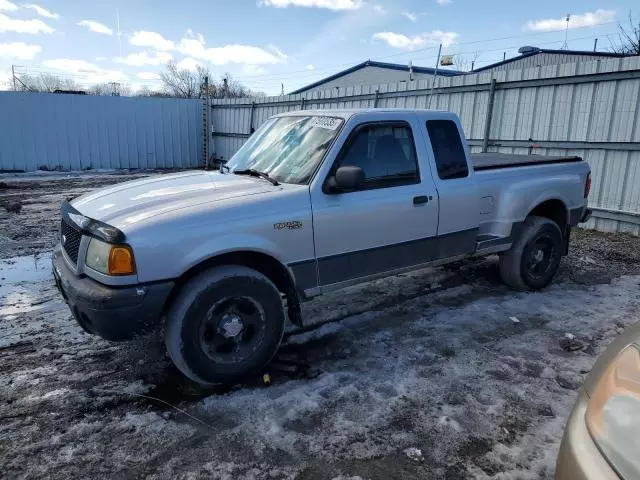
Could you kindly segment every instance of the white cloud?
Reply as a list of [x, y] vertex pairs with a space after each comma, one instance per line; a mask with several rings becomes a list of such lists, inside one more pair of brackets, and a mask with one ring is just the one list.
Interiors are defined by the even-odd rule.
[[[582, 14], [574, 15], [570, 15], [569, 28], [593, 27], [599, 25], [612, 22], [614, 20], [616, 12], [612, 10], [607, 10], [599, 9], [594, 12], [589, 12]], [[567, 27], [566, 17], [555, 19], [546, 19], [527, 22], [526, 29], [536, 31], [550, 31], [563, 30]]]
[[365, 3], [361, 0], [263, 0], [260, 5], [276, 7], [277, 8], [286, 8], [290, 6], [301, 7], [310, 7], [323, 8], [333, 10], [355, 10], [360, 8]]
[[73, 76], [74, 81], [83, 85], [89, 85], [100, 84], [108, 82], [123, 82], [128, 78], [122, 71], [104, 69], [92, 63], [82, 60], [61, 58], [61, 59], [48, 60], [43, 63], [47, 68], [58, 70], [66, 75]]
[[153, 48], [157, 50], [161, 50], [166, 51], [175, 49], [175, 42], [166, 39], [160, 34], [156, 32], [146, 31], [136, 31], [129, 40], [129, 43], [136, 46]]
[[418, 15], [416, 13], [410, 12], [406, 11], [408, 12], [402, 12], [403, 17], [404, 16], [411, 21], [411, 22], [416, 23], [418, 19]]
[[105, 25], [95, 21], [91, 20], [82, 20], [75, 25], [82, 26], [88, 28], [91, 32], [108, 35], [113, 35], [113, 31]]
[[454, 32], [445, 32], [438, 30], [432, 31], [412, 36], [408, 36], [392, 32], [380, 32], [373, 35], [373, 40], [382, 40], [392, 47], [407, 50], [413, 50], [430, 46], [441, 44], [446, 47], [454, 43], [459, 35]]
[[202, 38], [197, 38], [183, 37], [177, 47], [179, 52], [194, 59], [206, 61], [215, 65], [223, 65], [232, 63], [256, 65], [281, 63], [288, 57], [274, 46], [269, 46], [269, 51], [258, 47], [245, 45], [233, 44], [217, 47], [206, 48]]
[[30, 34], [47, 33], [51, 33], [55, 30], [40, 20], [36, 19], [26, 20], [13, 19], [6, 16], [7, 15], [0, 14], [0, 32], [13, 32]]
[[386, 8], [382, 5], [378, 4], [373, 4], [373, 6], [372, 7], [375, 12], [381, 15], [386, 15], [388, 12]]
[[95, 57], [95, 60], [98, 61], [103, 61], [107, 59], [108, 58], [103, 56], [102, 56]]
[[143, 80], [158, 80], [162, 77], [157, 73], [151, 72], [141, 72], [139, 73], [138, 73], [137, 77]]
[[452, 2], [452, 0], [436, 0], [436, 4], [437, 3], [441, 6], [442, 6], [453, 3]]
[[158, 51], [151, 56], [147, 51], [142, 51], [142, 52], [130, 54], [125, 57], [116, 57], [112, 59], [116, 63], [120, 63], [132, 66], [140, 66], [147, 65], [156, 66], [168, 63], [173, 57], [171, 53]]
[[176, 66], [179, 70], [183, 70], [194, 71], [196, 70], [198, 66], [202, 66], [202, 63], [197, 60], [193, 58], [186, 58], [178, 62]]
[[261, 75], [265, 73], [266, 72], [264, 68], [258, 65], [254, 65], [249, 64], [242, 66], [241, 72], [243, 75], [254, 76]]
[[310, 64], [309, 63], [306, 67], [306, 71], [307, 70], [311, 71], [315, 69], [314, 65]]
[[40, 16], [52, 19], [56, 19], [60, 18], [60, 15], [56, 13], [53, 13], [46, 9], [38, 5], [34, 4], [25, 4], [21, 7], [35, 11]]
[[41, 51], [41, 45], [28, 45], [19, 41], [14, 43], [0, 43], [0, 57], [4, 57], [15, 58], [23, 60], [28, 60], [32, 59], [35, 55]]
[[0, 0], [0, 10], [10, 11], [14, 11], [18, 9], [17, 5], [7, 0]]

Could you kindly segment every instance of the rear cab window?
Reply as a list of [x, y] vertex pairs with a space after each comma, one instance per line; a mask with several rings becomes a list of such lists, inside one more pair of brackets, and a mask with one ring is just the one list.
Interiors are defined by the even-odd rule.
[[469, 169], [460, 133], [456, 123], [450, 120], [427, 120], [426, 125], [433, 151], [439, 178], [442, 180], [447, 180], [465, 178], [469, 176]]

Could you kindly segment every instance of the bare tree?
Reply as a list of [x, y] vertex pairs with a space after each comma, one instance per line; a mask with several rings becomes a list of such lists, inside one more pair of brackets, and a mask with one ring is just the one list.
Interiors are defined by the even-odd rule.
[[473, 70], [478, 59], [480, 55], [480, 51], [476, 51], [472, 54], [468, 55], [464, 55], [460, 54], [454, 55], [453, 63], [456, 70], [461, 71], [467, 72]]
[[217, 81], [213, 80], [208, 69], [201, 66], [197, 66], [195, 71], [179, 69], [175, 62], [170, 62], [167, 66], [166, 71], [162, 72], [161, 79], [166, 95], [182, 98], [200, 98], [205, 96], [205, 77], [209, 78], [209, 96], [212, 98], [237, 98], [257, 96], [263, 96], [263, 94], [253, 92], [247, 87], [227, 73]]
[[159, 91], [153, 90], [149, 87], [145, 85], [146, 86], [142, 86], [136, 93], [136, 96], [143, 97], [170, 97], [171, 95], [170, 94], [166, 92], [161, 90]]
[[91, 86], [89, 89], [89, 93], [92, 95], [113, 96], [131, 96], [132, 91], [130, 85], [117, 82], [106, 82]]
[[632, 12], [630, 11], [628, 16], [629, 24], [628, 28], [620, 23], [618, 24], [619, 30], [618, 34], [619, 44], [611, 46], [613, 52], [628, 55], [640, 55], [640, 20], [637, 24], [633, 22]]
[[213, 98], [244, 98], [254, 96], [254, 94], [250, 89], [234, 78], [228, 72], [218, 81], [213, 83], [213, 87], [210, 91], [210, 96]]
[[16, 90], [22, 91], [43, 92], [49, 92], [51, 93], [59, 90], [66, 91], [81, 91], [82, 89], [74, 80], [67, 78], [60, 77], [55, 75], [42, 73], [38, 75], [30, 75], [26, 74], [20, 75], [16, 78]]
[[182, 98], [199, 98], [202, 93], [205, 77], [210, 75], [208, 69], [201, 66], [197, 66], [195, 71], [179, 69], [175, 61], [170, 61], [167, 66], [166, 71], [162, 72], [161, 76], [161, 80], [167, 92], [172, 96]]

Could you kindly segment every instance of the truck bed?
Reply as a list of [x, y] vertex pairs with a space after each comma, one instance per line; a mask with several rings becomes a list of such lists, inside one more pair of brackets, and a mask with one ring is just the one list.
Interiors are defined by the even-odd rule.
[[579, 162], [583, 160], [577, 156], [554, 156], [532, 155], [505, 154], [501, 153], [480, 153], [471, 155], [471, 160], [474, 170], [477, 171], [506, 168], [547, 164]]

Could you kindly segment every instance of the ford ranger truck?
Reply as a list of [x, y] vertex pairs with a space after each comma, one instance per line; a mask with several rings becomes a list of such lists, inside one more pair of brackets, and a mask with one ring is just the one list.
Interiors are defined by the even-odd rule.
[[551, 282], [568, 247], [571, 229], [588, 218], [587, 199], [590, 187], [590, 167], [579, 157], [492, 154], [470, 155], [459, 118], [453, 113], [427, 110], [361, 109], [290, 112], [272, 117], [261, 126], [219, 171], [189, 171], [122, 183], [90, 193], [62, 205], [61, 237], [53, 252], [54, 279], [77, 321], [86, 331], [109, 340], [124, 340], [162, 326], [168, 354], [182, 373], [199, 384], [231, 383], [261, 371], [276, 353], [288, 320], [301, 326], [300, 302], [357, 283], [471, 257], [498, 254], [502, 280], [516, 290], [539, 290]]

